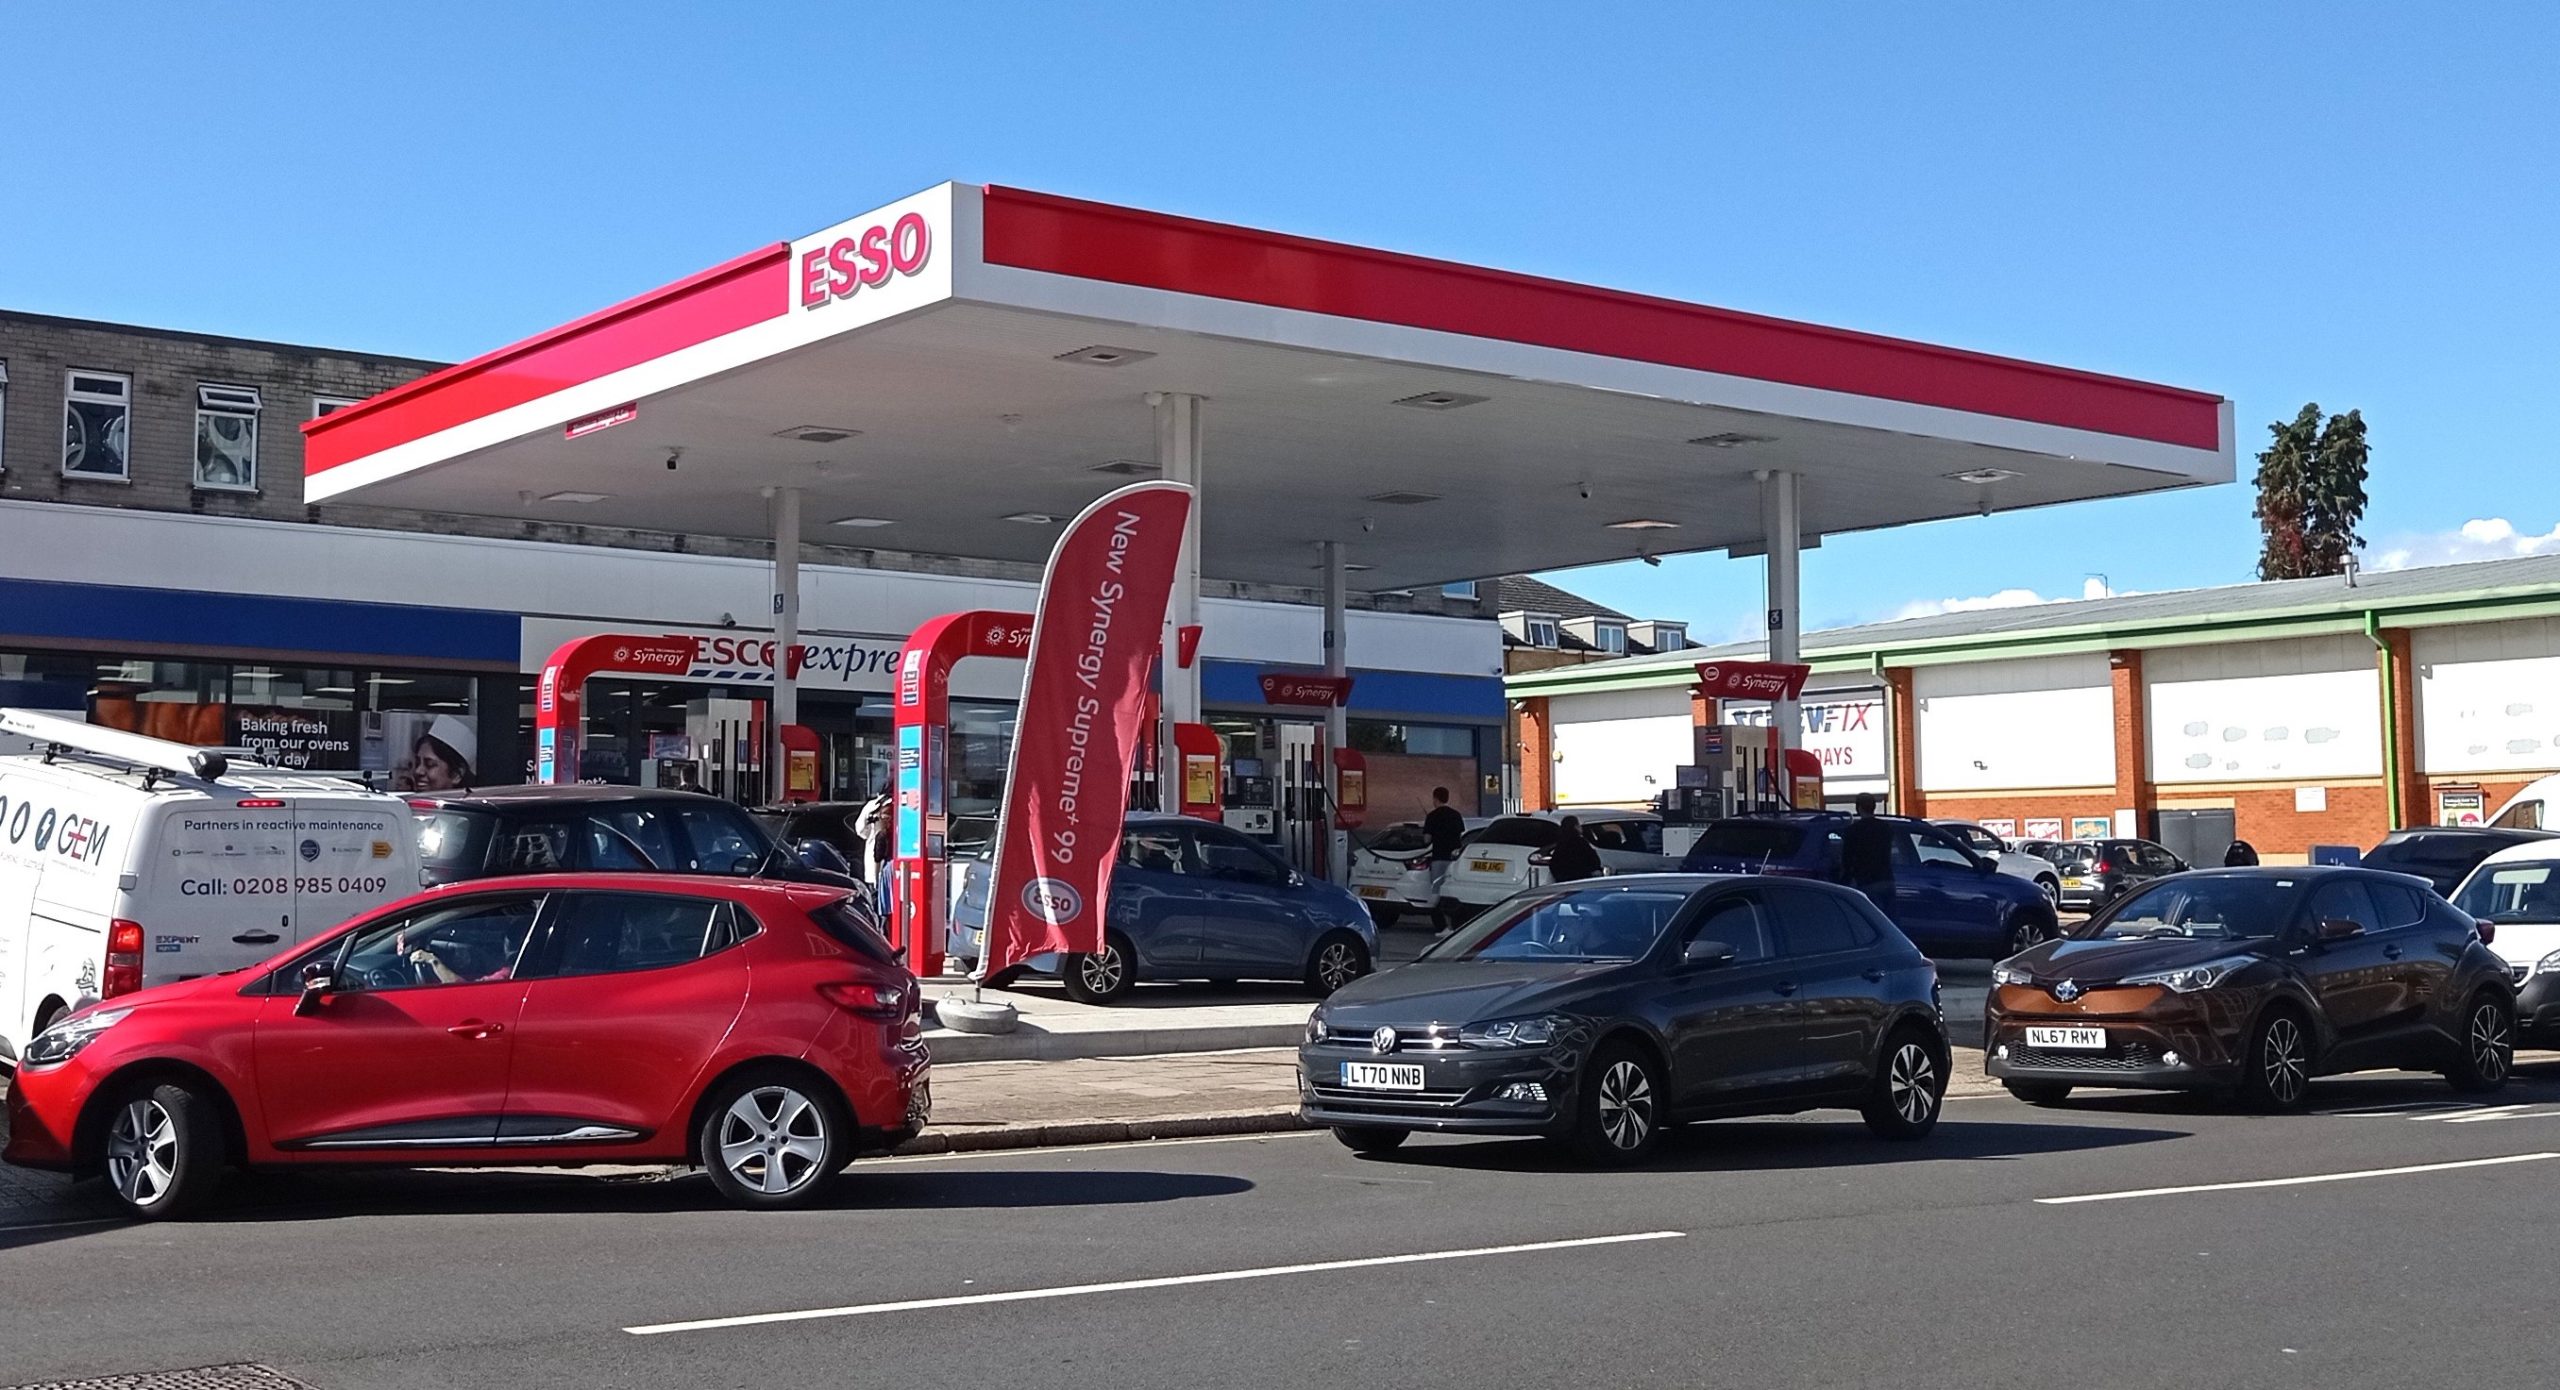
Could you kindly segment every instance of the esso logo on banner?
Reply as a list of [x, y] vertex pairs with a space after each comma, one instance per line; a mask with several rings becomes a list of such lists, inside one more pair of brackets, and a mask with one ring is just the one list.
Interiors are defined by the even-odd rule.
[[835, 300], [850, 298], [865, 288], [878, 288], [896, 275], [914, 275], [927, 264], [933, 244], [929, 224], [921, 213], [908, 212], [889, 225], [874, 225], [858, 233], [836, 238], [831, 244], [812, 247], [800, 255], [798, 265], [799, 304], [802, 309], [817, 309]]
[[1063, 926], [1073, 922], [1083, 914], [1083, 901], [1079, 892], [1071, 885], [1058, 878], [1041, 877], [1025, 885], [1020, 896], [1023, 908], [1051, 926]]

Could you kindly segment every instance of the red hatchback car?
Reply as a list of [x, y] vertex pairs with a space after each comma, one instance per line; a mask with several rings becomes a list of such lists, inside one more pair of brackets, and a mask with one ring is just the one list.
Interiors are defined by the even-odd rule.
[[136, 1216], [174, 1217], [201, 1203], [231, 1165], [372, 1164], [455, 1166], [620, 1162], [701, 1164], [723, 1195], [745, 1206], [786, 1206], [805, 1199], [858, 1153], [894, 1147], [925, 1124], [931, 1104], [917, 981], [833, 888], [766, 881], [620, 873], [476, 881], [430, 891], [353, 921], [254, 968], [156, 987], [79, 1010], [30, 1044], [8, 1096], [8, 1162], [103, 1177]]

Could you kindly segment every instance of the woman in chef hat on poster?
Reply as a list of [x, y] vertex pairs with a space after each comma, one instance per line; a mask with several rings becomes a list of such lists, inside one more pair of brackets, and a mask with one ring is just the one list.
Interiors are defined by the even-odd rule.
[[408, 741], [408, 753], [395, 771], [394, 789], [402, 791], [442, 791], [470, 789], [475, 775], [476, 731], [470, 719], [450, 714], [439, 714], [420, 721], [423, 725]]

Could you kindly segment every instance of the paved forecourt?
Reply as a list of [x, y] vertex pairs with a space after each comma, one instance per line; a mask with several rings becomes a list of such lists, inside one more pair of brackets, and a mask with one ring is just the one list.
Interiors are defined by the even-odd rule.
[[645, 1386], [771, 1382], [859, 1366], [862, 1382], [909, 1386], [1292, 1385], [1336, 1377], [1378, 1384], [1779, 1385], [2041, 1383], [2065, 1354], [2074, 1385], [2548, 1383], [2560, 1369], [2560, 1343], [2515, 1329], [2520, 1285], [2560, 1217], [2560, 1064], [2542, 1057], [2492, 1106], [2467, 1105], [2426, 1077], [2324, 1082], [2321, 1114], [2267, 1119], [2180, 1097], [2102, 1096], [2060, 1112], [1991, 1097], [1956, 1100], [1932, 1142], [1886, 1146], [1841, 1115], [1696, 1126], [1655, 1167], [1584, 1172], [1527, 1143], [1424, 1140], [1387, 1159], [1358, 1159], [1319, 1133], [895, 1160], [857, 1167], [823, 1210], [769, 1215], [724, 1210], [698, 1182], [616, 1183], [502, 1176], [380, 1175], [266, 1181], [215, 1220], [182, 1226], [57, 1225], [0, 1234], [0, 1383], [245, 1361], [269, 1363], [322, 1389], [533, 1382]]

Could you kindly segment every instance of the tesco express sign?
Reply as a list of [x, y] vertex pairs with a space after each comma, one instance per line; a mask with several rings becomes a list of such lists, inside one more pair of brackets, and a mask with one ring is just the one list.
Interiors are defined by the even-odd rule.
[[930, 258], [933, 238], [928, 221], [920, 212], [909, 211], [890, 222], [876, 224], [804, 250], [796, 257], [798, 304], [804, 310], [820, 308], [836, 300], [849, 299], [865, 288], [878, 288], [897, 276], [912, 276], [922, 270]]

